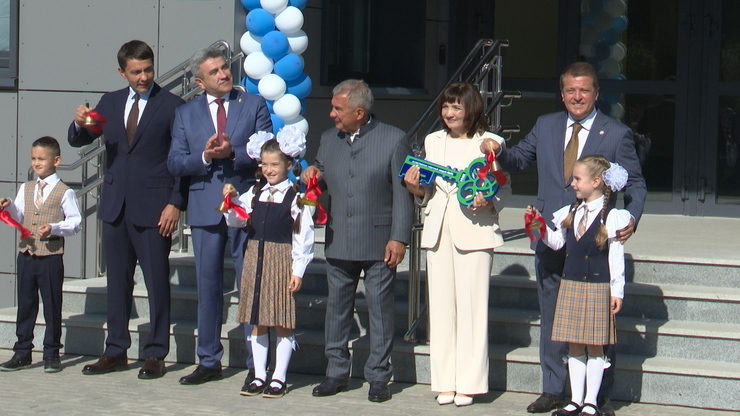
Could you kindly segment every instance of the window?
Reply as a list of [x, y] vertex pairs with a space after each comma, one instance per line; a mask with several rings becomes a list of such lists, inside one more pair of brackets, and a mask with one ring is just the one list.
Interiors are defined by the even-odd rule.
[[9, 0], [0, 0], [0, 88], [16, 88], [17, 74], [17, 46], [18, 2]]

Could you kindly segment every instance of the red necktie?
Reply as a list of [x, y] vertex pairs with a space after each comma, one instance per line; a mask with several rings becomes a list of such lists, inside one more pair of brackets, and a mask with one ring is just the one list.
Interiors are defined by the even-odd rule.
[[219, 145], [222, 144], [222, 136], [225, 130], [226, 122], [226, 112], [224, 104], [225, 99], [221, 98], [218, 98], [214, 101], [218, 104], [217, 115], [217, 134]]

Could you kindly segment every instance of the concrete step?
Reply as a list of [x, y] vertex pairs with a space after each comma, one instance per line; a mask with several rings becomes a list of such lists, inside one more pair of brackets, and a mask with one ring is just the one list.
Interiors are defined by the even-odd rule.
[[[740, 364], [733, 363], [620, 354], [617, 366], [614, 399], [691, 406], [740, 411], [740, 396], [727, 393], [740, 390]], [[537, 348], [490, 344], [490, 389], [529, 392], [539, 392], [541, 383]], [[64, 353], [98, 355], [102, 352], [105, 334], [105, 316], [96, 314], [77, 315], [65, 313], [63, 317], [63, 333]], [[421, 383], [429, 383], [429, 346], [408, 344], [397, 338], [392, 357], [395, 369], [394, 380]], [[297, 330], [296, 337], [300, 346], [291, 362], [290, 372], [324, 374], [326, 363], [323, 354], [323, 331]], [[170, 353], [166, 360], [192, 364], [196, 360], [195, 345], [197, 333], [195, 321], [176, 321], [171, 327]], [[223, 364], [243, 368], [245, 361], [245, 345], [241, 326], [225, 324], [221, 336], [224, 347]], [[350, 344], [353, 364], [352, 376], [362, 378], [362, 368], [368, 354], [369, 340], [364, 336], [353, 339]], [[133, 347], [129, 351], [129, 358], [140, 358], [141, 349], [149, 327], [142, 319], [133, 319], [129, 325]], [[14, 308], [0, 309], [0, 339], [9, 340], [14, 329]], [[43, 318], [38, 318], [35, 336], [38, 340], [43, 336], [44, 324]], [[0, 347], [11, 348], [13, 344]]]
[[[734, 323], [740, 312], [740, 288], [734, 287], [714, 288], [716, 287], [665, 284], [653, 285], [634, 283], [625, 283], [625, 299], [620, 316], [639, 317], [649, 319], [708, 322], [713, 323]], [[490, 304], [496, 307], [538, 309], [538, 302], [535, 277], [499, 275], [491, 278]]]

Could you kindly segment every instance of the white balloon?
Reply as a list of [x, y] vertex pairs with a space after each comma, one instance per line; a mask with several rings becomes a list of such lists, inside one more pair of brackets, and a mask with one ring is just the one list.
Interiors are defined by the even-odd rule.
[[253, 35], [247, 31], [242, 36], [240, 40], [240, 47], [242, 51], [246, 56], [255, 52], [261, 52], [261, 38]]
[[248, 55], [244, 60], [244, 64], [243, 64], [245, 73], [250, 77], [254, 79], [260, 79], [271, 73], [273, 69], [273, 61], [267, 57], [261, 52], [255, 52]]
[[622, 104], [620, 103], [616, 103], [611, 106], [610, 115], [614, 118], [618, 120], [622, 120], [624, 116], [625, 112], [625, 110]]
[[285, 122], [285, 127], [292, 126], [294, 126], [307, 135], [309, 130], [309, 127], [308, 122], [303, 116], [299, 116], [295, 119], [289, 122]]
[[597, 72], [600, 78], [611, 79], [617, 76], [621, 71], [621, 67], [619, 63], [612, 59], [608, 58], [600, 63], [600, 68]]
[[289, 6], [275, 17], [275, 26], [286, 35], [291, 36], [298, 33], [301, 29], [304, 22], [304, 18], [302, 12], [297, 8], [293, 6]]
[[287, 6], [289, 0], [260, 0], [260, 4], [262, 8], [274, 15], [275, 15], [283, 11]]
[[626, 54], [626, 49], [625, 45], [621, 42], [616, 42], [611, 48], [611, 52], [610, 57], [614, 60], [618, 62], [620, 62], [625, 58]]
[[284, 121], [288, 120], [289, 121], [296, 119], [300, 115], [301, 107], [301, 102], [294, 94], [285, 94], [274, 102], [273, 109], [274, 113]]
[[287, 37], [290, 47], [290, 52], [295, 54], [300, 55], [307, 49], [308, 45], [308, 37], [304, 31], [298, 30], [297, 32]]
[[609, 0], [604, 3], [604, 10], [612, 16], [617, 17], [625, 14], [627, 6], [624, 0]]
[[267, 100], [277, 100], [284, 95], [286, 88], [286, 83], [282, 78], [275, 74], [267, 74], [259, 81], [258, 88], [260, 95]]

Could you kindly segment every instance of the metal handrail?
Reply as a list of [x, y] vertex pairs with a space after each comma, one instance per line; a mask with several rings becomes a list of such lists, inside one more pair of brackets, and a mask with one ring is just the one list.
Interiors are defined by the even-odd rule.
[[[520, 92], [503, 92], [501, 87], [502, 73], [502, 49], [509, 46], [508, 40], [480, 39], [417, 121], [407, 133], [407, 137], [414, 153], [418, 156], [423, 156], [423, 139], [430, 133], [439, 128], [441, 121], [437, 110], [443, 91], [453, 82], [463, 82], [477, 85], [484, 100], [486, 114], [488, 115], [489, 127], [492, 131], [508, 134], [518, 131], [518, 126], [501, 126], [501, 107], [508, 107], [514, 99], [521, 97]], [[422, 307], [421, 300], [421, 249], [420, 244], [423, 219], [421, 208], [415, 207], [409, 253], [409, 273], [408, 328], [403, 338], [408, 342], [417, 342], [416, 331], [425, 315], [427, 302]]]
[[[81, 148], [78, 153], [81, 158], [69, 164], [60, 164], [56, 169], [60, 171], [72, 171], [81, 168], [80, 188], [75, 191], [76, 195], [81, 201], [81, 207], [83, 214], [83, 230], [87, 225], [87, 195], [96, 190], [102, 185], [105, 167], [103, 157], [105, 150], [104, 136], [100, 136], [95, 142]], [[178, 86], [181, 91], [175, 94], [187, 101], [202, 90], [198, 86], [191, 88], [191, 82], [190, 59], [181, 62], [153, 81], [174, 93]], [[242, 68], [241, 61], [244, 57], [243, 51], [236, 54], [232, 53], [231, 45], [226, 40], [220, 40], [213, 43], [208, 47], [221, 46], [230, 64], [239, 60], [238, 79], [241, 79]], [[96, 261], [97, 275], [102, 276], [105, 270], [104, 257], [102, 251], [102, 228], [98, 219], [96, 242]], [[186, 214], [180, 216], [180, 221], [176, 230], [173, 234], [173, 240], [177, 240], [180, 251], [187, 250], [187, 240], [184, 230], [186, 226]], [[81, 277], [86, 278], [87, 232], [82, 232], [81, 237]], [[94, 160], [98, 163], [92, 166], [97, 170], [93, 180], [88, 179], [88, 163]], [[28, 176], [29, 181], [33, 179], [33, 170], [29, 167]], [[98, 191], [94, 196], [97, 202], [101, 198]], [[169, 82], [179, 77], [180, 83]], [[235, 85], [238, 89], [243, 87]]]

